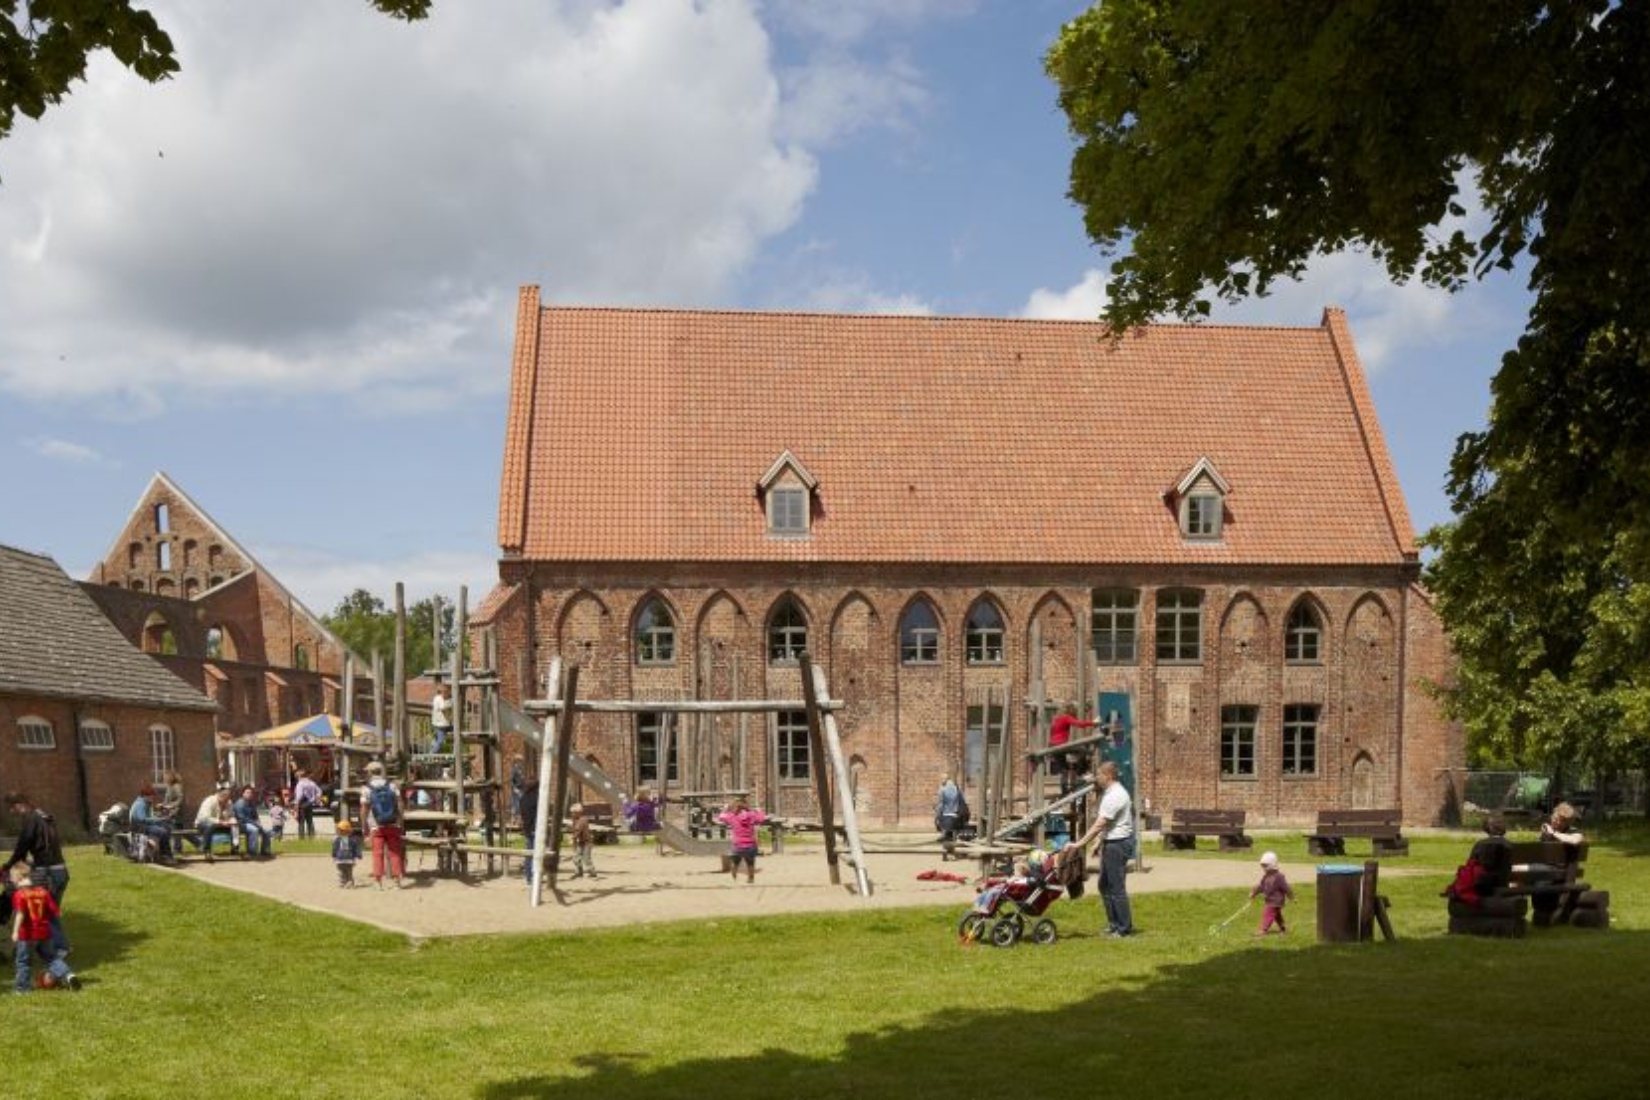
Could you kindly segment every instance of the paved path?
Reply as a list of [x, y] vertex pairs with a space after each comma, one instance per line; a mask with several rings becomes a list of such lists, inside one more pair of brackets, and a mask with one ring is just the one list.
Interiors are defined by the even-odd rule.
[[[401, 890], [373, 888], [364, 864], [356, 872], [367, 885], [346, 891], [336, 886], [333, 865], [325, 856], [290, 855], [263, 862], [220, 861], [209, 865], [194, 860], [175, 873], [420, 938], [482, 933], [553, 931], [688, 919], [758, 916], [784, 912], [843, 911], [933, 905], [967, 906], [975, 894], [969, 885], [918, 880], [917, 874], [929, 870], [975, 876], [975, 864], [910, 853], [867, 855], [874, 894], [865, 900], [830, 882], [822, 847], [793, 845], [784, 855], [762, 856], [754, 885], [729, 877], [710, 859], [656, 853], [651, 844], [597, 847], [599, 878], [563, 881], [559, 895], [546, 892], [543, 906], [530, 908], [527, 889], [518, 876], [456, 880], [436, 877], [434, 854], [409, 854], [409, 885]], [[1258, 867], [1251, 861], [1158, 857], [1148, 860], [1149, 871], [1130, 875], [1130, 893], [1249, 887], [1258, 879]], [[1283, 865], [1292, 882], [1311, 883], [1313, 863]], [[852, 885], [852, 868], [842, 865], [842, 882]], [[1095, 904], [1087, 895], [1080, 904]]]

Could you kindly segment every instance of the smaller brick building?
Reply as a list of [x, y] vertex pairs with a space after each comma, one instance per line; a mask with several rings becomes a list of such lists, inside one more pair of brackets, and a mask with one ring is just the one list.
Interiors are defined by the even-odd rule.
[[98, 811], [115, 801], [130, 802], [139, 788], [174, 768], [182, 774], [187, 796], [208, 789], [218, 775], [213, 730], [217, 705], [125, 639], [78, 583], [46, 556], [0, 545], [0, 717], [0, 789], [24, 791], [64, 822], [90, 828]]

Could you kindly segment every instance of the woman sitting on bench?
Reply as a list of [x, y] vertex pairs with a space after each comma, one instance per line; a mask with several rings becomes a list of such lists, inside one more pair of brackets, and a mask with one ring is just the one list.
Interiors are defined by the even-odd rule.
[[1574, 827], [1577, 813], [1573, 806], [1567, 802], [1561, 802], [1554, 808], [1550, 817], [1541, 827], [1540, 836], [1541, 841], [1557, 842], [1569, 845], [1579, 845], [1585, 842], [1585, 835]]

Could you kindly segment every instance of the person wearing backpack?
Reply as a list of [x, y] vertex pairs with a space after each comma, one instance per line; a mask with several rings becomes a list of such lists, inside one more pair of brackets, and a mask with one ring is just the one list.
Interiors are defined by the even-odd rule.
[[372, 857], [371, 875], [380, 890], [384, 888], [385, 861], [387, 854], [390, 874], [398, 888], [405, 886], [405, 841], [399, 791], [386, 778], [383, 764], [375, 760], [367, 765], [368, 782], [361, 792], [362, 819], [369, 831]]

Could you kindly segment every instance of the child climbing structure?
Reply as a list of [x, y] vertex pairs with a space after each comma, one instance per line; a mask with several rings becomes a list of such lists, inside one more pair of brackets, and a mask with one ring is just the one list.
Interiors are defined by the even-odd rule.
[[[559, 657], [553, 661], [547, 681], [547, 698], [524, 703], [528, 714], [545, 716], [544, 734], [539, 740], [540, 760], [537, 819], [534, 825], [533, 883], [529, 904], [541, 905], [547, 854], [558, 851], [570, 780], [574, 775], [618, 804], [625, 793], [596, 766], [573, 753], [580, 713], [757, 714], [800, 710], [806, 713], [814, 759], [830, 760], [831, 768], [813, 770], [831, 883], [841, 884], [836, 836], [836, 794], [849, 792], [849, 778], [834, 715], [842, 702], [829, 699], [823, 673], [803, 654], [800, 661], [804, 700], [681, 700], [675, 701], [591, 700], [577, 698], [578, 665], [565, 666]], [[841, 818], [858, 895], [869, 898], [872, 890], [852, 798], [841, 798]], [[660, 816], [664, 842], [691, 854], [724, 854], [724, 844], [697, 840]], [[552, 858], [547, 866], [553, 888], [556, 865]], [[668, 801], [668, 783], [660, 783], [661, 800]], [[668, 743], [660, 757], [668, 759]]]

